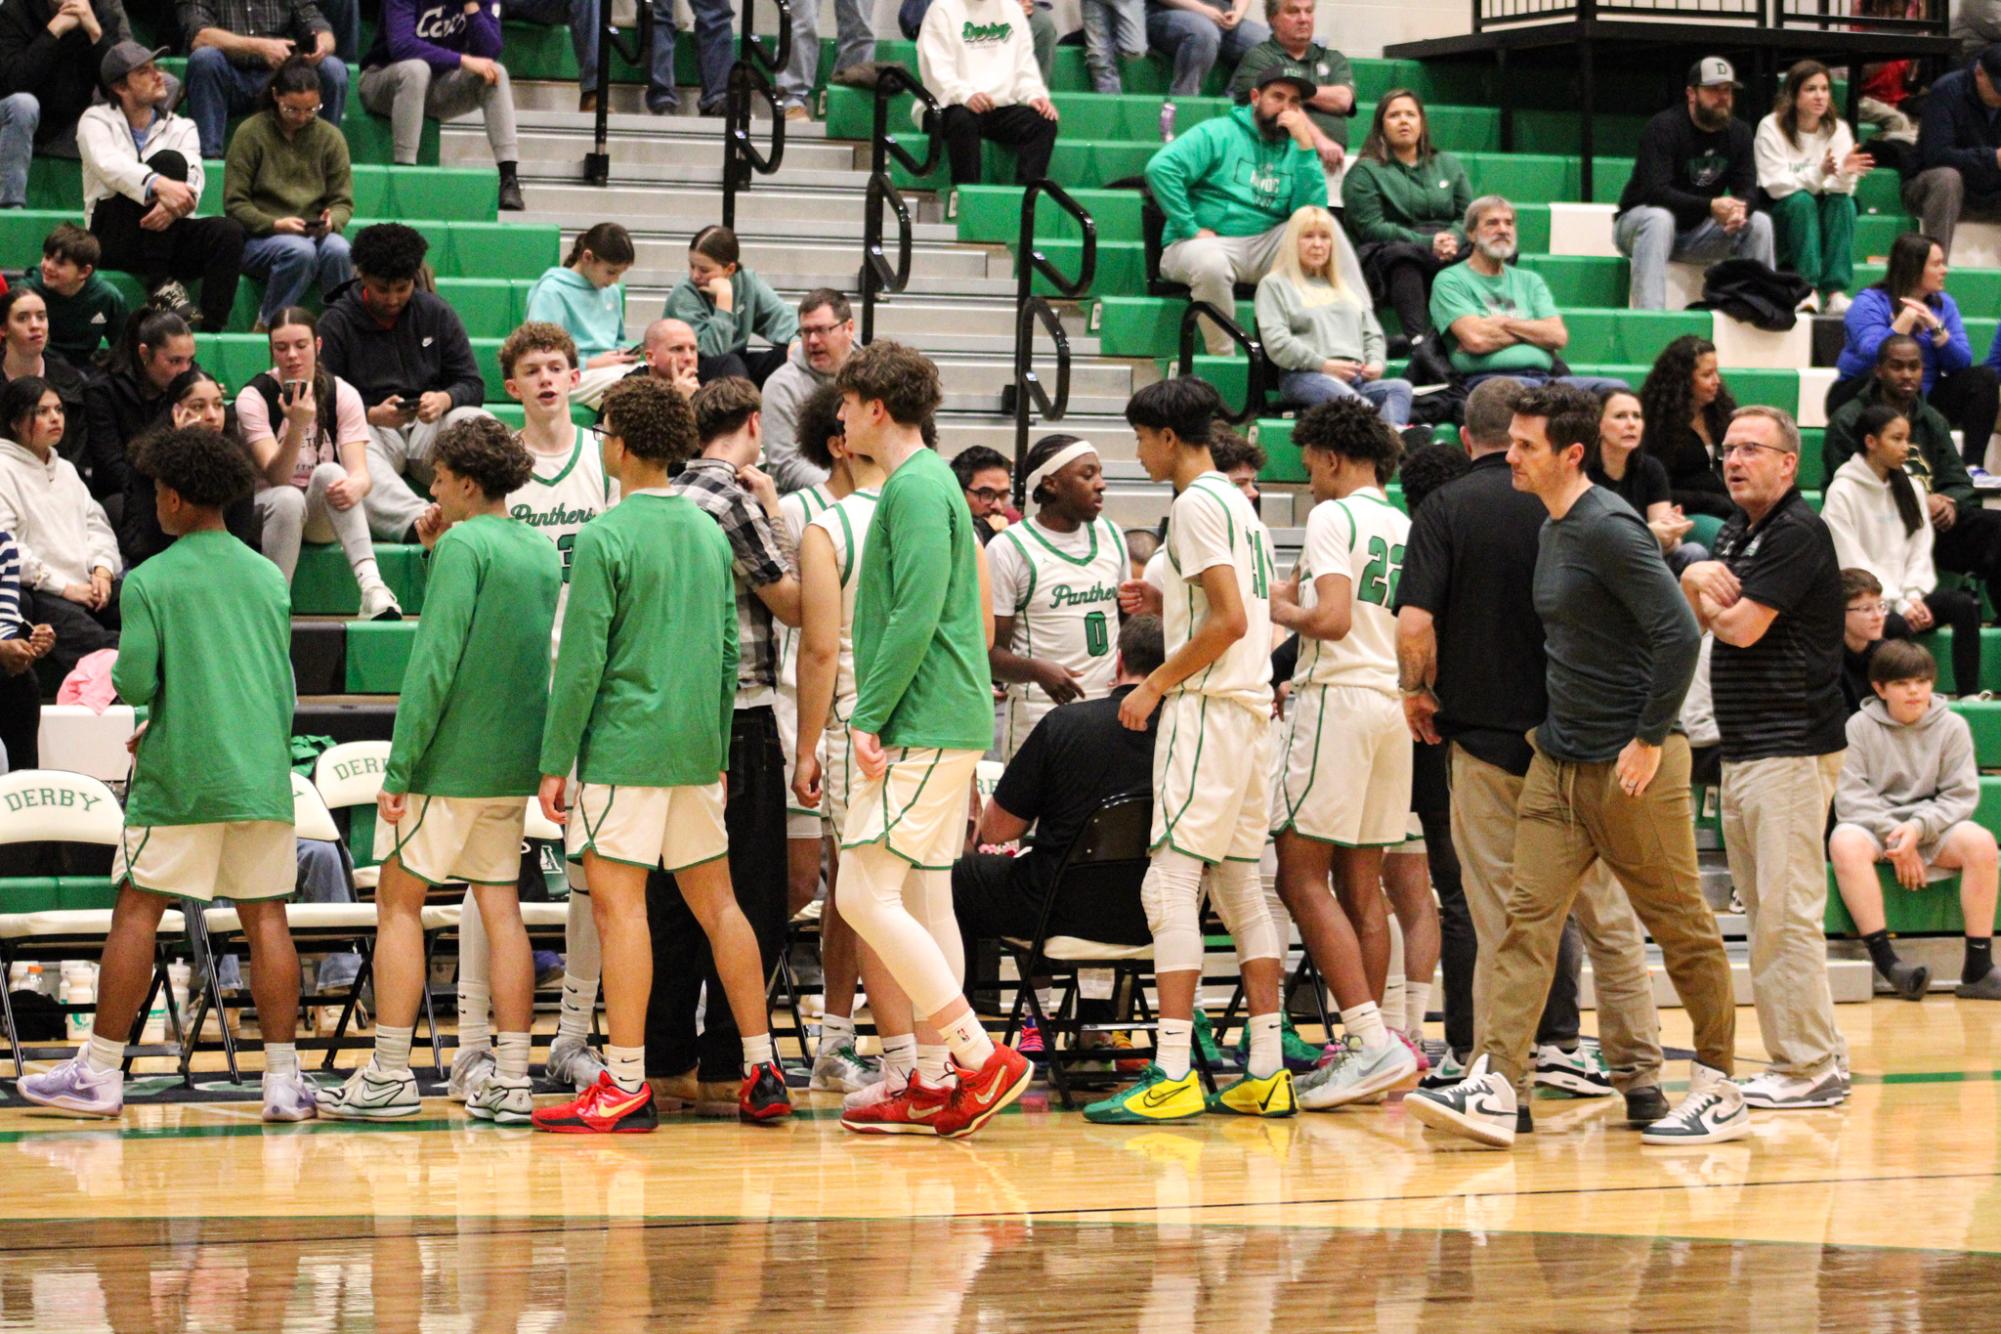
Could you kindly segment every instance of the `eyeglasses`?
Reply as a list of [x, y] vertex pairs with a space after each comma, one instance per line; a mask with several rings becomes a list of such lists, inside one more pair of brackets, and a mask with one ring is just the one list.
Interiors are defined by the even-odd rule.
[[1878, 602], [1846, 607], [1846, 613], [1850, 615], [1866, 615], [1887, 614], [1890, 609], [1887, 602]]
[[1782, 455], [1790, 455], [1793, 451], [1774, 446], [1752, 443], [1738, 443], [1736, 444], [1725, 444], [1720, 451], [1721, 457], [1727, 458], [1733, 455], [1746, 455], [1762, 450]]
[[998, 490], [990, 488], [974, 488], [966, 490], [966, 495], [971, 498], [976, 499], [986, 504], [997, 504], [1006, 501], [1010, 495], [1007, 490]]
[[279, 114], [287, 119], [301, 121], [309, 120], [320, 113], [323, 104], [318, 102], [307, 108], [296, 107], [279, 101], [276, 105]]
[[812, 325], [800, 325], [797, 330], [801, 336], [807, 338], [822, 338], [830, 336], [844, 326], [845, 321], [836, 323], [816, 326]]

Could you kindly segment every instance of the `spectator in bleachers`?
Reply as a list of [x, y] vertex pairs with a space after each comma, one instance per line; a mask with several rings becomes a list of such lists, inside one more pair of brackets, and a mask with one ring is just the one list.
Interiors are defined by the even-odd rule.
[[52, 626], [29, 623], [21, 580], [21, 561], [18, 547], [11, 535], [0, 531], [0, 772], [38, 768], [41, 703], [35, 664], [52, 649], [56, 640]]
[[[1118, 94], [1122, 89], [1120, 60], [1141, 60], [1147, 53], [1146, 9], [1144, 0], [1079, 0], [1087, 70], [1095, 93]], [[1162, 116], [1167, 117], [1169, 103], [1163, 105]]]
[[[1318, 90], [1311, 82], [1278, 66], [1260, 76], [1250, 104], [1205, 121], [1151, 155], [1144, 172], [1154, 201], [1165, 216], [1159, 269], [1167, 279], [1189, 285], [1193, 299], [1230, 314], [1235, 311], [1233, 284], [1260, 282], [1278, 253], [1288, 220], [1302, 207], [1328, 205], [1326, 178], [1314, 149], [1313, 128], [1301, 105]], [[1227, 354], [1234, 345], [1223, 331], [1205, 318], [1202, 323], [1207, 349], [1213, 356]], [[1359, 272], [1341, 264], [1343, 281], [1362, 287]]]
[[123, 567], [110, 521], [73, 466], [55, 450], [64, 430], [63, 402], [44, 380], [23, 375], [0, 387], [0, 531], [12, 534], [20, 552], [22, 585], [28, 601], [30, 619], [53, 627], [55, 645], [36, 665], [44, 694], [50, 696], [82, 657], [100, 649], [116, 647], [119, 622], [118, 579]]
[[626, 290], [623, 278], [637, 257], [632, 238], [624, 227], [614, 222], [601, 222], [578, 235], [562, 265], [547, 269], [528, 291], [525, 320], [551, 323], [568, 331], [575, 343], [582, 373], [571, 400], [595, 409], [610, 386], [626, 376], [640, 357], [627, 346], [625, 335]]
[[[1885, 159], [1885, 166], [1897, 162], [1911, 162], [1918, 137], [1918, 125], [1903, 108], [1917, 90], [1918, 62], [1911, 60], [1894, 60], [1863, 65], [1861, 76], [1861, 93], [1857, 108], [1858, 126], [1874, 126], [1878, 132], [1870, 141], [1877, 157]], [[1886, 143], [1897, 145], [1895, 152], [1881, 151]]]
[[1327, 209], [1308, 205], [1294, 213], [1269, 272], [1258, 285], [1255, 303], [1258, 332], [1267, 355], [1284, 373], [1278, 389], [1283, 405], [1302, 409], [1333, 400], [1358, 397], [1366, 401], [1386, 424], [1400, 430], [1410, 422], [1412, 388], [1408, 380], [1384, 377], [1387, 341], [1364, 293], [1344, 286], [1334, 259], [1339, 228]]
[[50, 329], [44, 299], [33, 288], [18, 286], [0, 294], [0, 383], [23, 377], [38, 377], [63, 400], [66, 426], [57, 450], [77, 467], [98, 499], [117, 494], [123, 475], [123, 441], [99, 435], [86, 415], [87, 384], [81, 374], [49, 345]]
[[1269, 68], [1280, 67], [1313, 83], [1317, 92], [1303, 103], [1303, 109], [1314, 130], [1315, 150], [1330, 177], [1329, 200], [1338, 201], [1340, 194], [1337, 184], [1345, 164], [1349, 120], [1355, 112], [1355, 85], [1348, 57], [1314, 40], [1317, 9], [1314, 0], [1264, 0], [1271, 36], [1245, 54], [1239, 62], [1228, 89], [1229, 96], [1240, 105], [1248, 102], [1260, 76]]
[[1451, 367], [1438, 347], [1429, 306], [1435, 276], [1445, 268], [1469, 257], [1473, 248], [1464, 223], [1473, 198], [1467, 171], [1452, 154], [1433, 148], [1426, 113], [1420, 97], [1406, 89], [1392, 89], [1379, 100], [1372, 126], [1343, 184], [1344, 221], [1353, 239], [1373, 300], [1394, 310], [1410, 343], [1411, 368], [1422, 383], [1440, 383], [1450, 378]]
[[518, 178], [519, 149], [509, 73], [499, 60], [502, 39], [497, 7], [472, 0], [385, 0], [374, 40], [362, 63], [360, 97], [367, 110], [391, 119], [396, 163], [410, 165], [417, 163], [424, 118], [446, 120], [480, 110], [499, 175], [498, 208], [505, 212], [525, 209]]
[[1697, 335], [1683, 335], [1672, 340], [1656, 359], [1639, 393], [1644, 413], [1643, 451], [1660, 462], [1667, 472], [1672, 501], [1686, 513], [1728, 517], [1734, 510], [1723, 476], [1720, 444], [1736, 406], [1719, 372], [1715, 344]]
[[1228, 423], [1218, 420], [1214, 424], [1210, 448], [1213, 467], [1246, 496], [1255, 511], [1261, 507], [1261, 497], [1258, 480], [1269, 459], [1262, 447], [1230, 427]]
[[[597, 106], [597, 47], [600, 19], [595, 0], [507, 0], [501, 7], [501, 19], [510, 22], [524, 22], [543, 26], [563, 25], [570, 29], [572, 50], [579, 70], [579, 112], [593, 112]], [[673, 88], [672, 68], [675, 32], [671, 19], [662, 25], [657, 18], [659, 6], [655, 4], [656, 22], [648, 63], [651, 70], [666, 69], [666, 86]]]
[[1058, 115], [1036, 60], [1028, 24], [1019, 18], [1020, 0], [932, 0], [916, 42], [920, 78], [942, 107], [939, 130], [945, 141], [953, 185], [976, 184], [982, 181], [981, 142], [990, 140], [1014, 151], [1016, 183], [1025, 185], [1046, 177], [1058, 130]]
[[1505, 198], [1491, 194], [1471, 201], [1462, 223], [1472, 245], [1465, 262], [1447, 267], [1433, 279], [1429, 308], [1430, 321], [1441, 333], [1451, 368], [1469, 389], [1494, 376], [1505, 376], [1530, 386], [1557, 381], [1597, 394], [1626, 384], [1607, 377], [1573, 376], [1558, 362], [1557, 353], [1568, 344], [1569, 333], [1542, 275], [1508, 262], [1517, 250], [1515, 209]]
[[1836, 363], [1838, 379], [1828, 392], [1826, 405], [1830, 416], [1868, 384], [1881, 342], [1894, 334], [1915, 337], [1923, 364], [1922, 391], [1926, 399], [1962, 432], [1962, 453], [1969, 465], [1981, 464], [2001, 406], [2001, 378], [1993, 367], [1975, 364], [1957, 303], [1945, 290], [1948, 271], [1946, 249], [1938, 242], [1918, 233], [1904, 233], [1893, 243], [1883, 279], [1857, 293], [1844, 319], [1844, 343]]
[[1881, 583], [1867, 569], [1847, 568], [1841, 571], [1844, 606], [1843, 661], [1841, 684], [1847, 712], [1852, 715], [1874, 696], [1869, 681], [1869, 664], [1886, 636], [1888, 608]]
[[1006, 458], [991, 448], [975, 445], [962, 450], [950, 460], [950, 465], [959, 483], [975, 522], [974, 531], [983, 546], [1009, 524], [1011, 470]]
[[332, 124], [318, 116], [324, 72], [339, 62], [322, 60], [317, 70], [303, 56], [283, 61], [267, 81], [264, 107], [244, 121], [230, 140], [225, 171], [224, 211], [244, 227], [243, 272], [266, 282], [254, 332], [269, 331], [278, 312], [299, 303], [315, 284], [324, 298], [350, 281], [353, 275], [349, 243], [341, 233], [351, 219], [354, 205], [350, 156], [345, 136]]
[[1949, 256], [1956, 225], [1960, 220], [2001, 221], [2001, 86], [2001, 42], [1984, 48], [1969, 64], [1938, 77], [1924, 101], [1918, 136], [1918, 172], [1905, 183], [1902, 194], [1904, 205], [1919, 218], [1919, 231], [1938, 242], [1943, 254]]
[[1199, 96], [1209, 72], [1219, 63], [1231, 68], [1272, 35], [1266, 26], [1249, 18], [1253, 0], [1146, 0], [1146, 32], [1149, 48], [1169, 62], [1172, 68], [1168, 100], [1163, 106], [1160, 123], [1163, 139], [1173, 139], [1175, 119], [1173, 98]]
[[223, 156], [227, 123], [233, 116], [266, 108], [267, 84], [289, 61], [298, 60], [316, 75], [310, 90], [315, 94], [308, 116], [320, 115], [336, 128], [342, 121], [350, 76], [346, 64], [335, 56], [336, 35], [313, 0], [181, 0], [177, 15], [189, 45], [186, 96], [190, 115], [196, 123], [203, 157], [211, 159]]
[[[734, 375], [748, 378], [760, 385], [787, 360], [790, 345], [798, 336], [796, 312], [759, 275], [740, 263], [741, 249], [734, 231], [717, 224], [703, 227], [690, 242], [687, 275], [670, 291], [663, 314], [683, 321], [696, 331], [700, 360], [698, 369], [702, 383]], [[752, 353], [747, 345], [753, 332], [770, 344]]]
[[662, 318], [648, 325], [643, 338], [644, 363], [629, 373], [633, 375], [646, 374], [660, 380], [674, 388], [688, 399], [700, 384], [698, 339], [694, 329], [683, 320]]
[[[2001, 41], [2001, 0], [1954, 0], [1950, 5], [1950, 36], [1959, 45], [1958, 58], [1963, 61], [1975, 60], [1989, 46]], [[1895, 0], [1887, 0], [1888, 12], [1894, 15], [1905, 11]]]
[[1813, 290], [1801, 309], [1841, 315], [1851, 303], [1847, 293], [1853, 274], [1854, 191], [1862, 175], [1874, 167], [1873, 157], [1857, 147], [1851, 130], [1832, 110], [1831, 76], [1825, 64], [1804, 59], [1788, 69], [1773, 112], [1758, 123], [1753, 141], [1759, 187], [1770, 200], [1779, 264], [1796, 272]]
[[1864, 406], [1853, 424], [1862, 446], [1837, 468], [1825, 492], [1822, 516], [1832, 535], [1841, 566], [1866, 570], [1878, 579], [1889, 607], [1885, 636], [1901, 639], [1945, 625], [1951, 626], [1954, 678], [1959, 693], [1974, 693], [1981, 678], [1981, 601], [1973, 591], [1940, 588], [1933, 560], [1934, 530], [1929, 517], [1929, 496], [1921, 477], [1914, 477], [1906, 465], [1914, 450], [1912, 422], [1896, 407], [1880, 403]]
[[[879, 69], [874, 60], [875, 42], [870, 8], [860, 0], [835, 0], [836, 46], [834, 65], [826, 81], [831, 85], [873, 89]], [[817, 82], [821, 52], [818, 5], [807, 4], [793, 7], [793, 56], [776, 83], [789, 113], [795, 106], [803, 113]]]
[[131, 41], [130, 26], [121, 0], [20, 0], [0, 8], [0, 208], [25, 207], [30, 160], [35, 157], [78, 158], [76, 133], [80, 117], [96, 98], [102, 61], [114, 45]]
[[[143, 468], [149, 440], [166, 430], [194, 426], [223, 435], [250, 457], [229, 425], [227, 401], [221, 383], [200, 367], [191, 367], [174, 376], [160, 396], [161, 411], [150, 430], [132, 440], [127, 449], [129, 460], [117, 527], [120, 550], [128, 571], [166, 549], [175, 539], [159, 524], [155, 480]], [[252, 497], [247, 493], [221, 507], [226, 529], [247, 545], [253, 545], [258, 536], [258, 520]]]
[[1847, 753], [1835, 798], [1836, 826], [1828, 846], [1841, 897], [1878, 970], [1905, 999], [1921, 1000], [1929, 983], [1929, 969], [1902, 963], [1890, 941], [1876, 863], [1890, 861], [1898, 884], [1910, 892], [1959, 872], [1964, 938], [1962, 977], [1954, 995], [1975, 1000], [2001, 1000], [2001, 975], [1992, 964], [1992, 936], [2001, 863], [1993, 833], [1974, 820], [1981, 785], [1969, 726], [1932, 692], [1937, 666], [1922, 646], [1887, 642], [1870, 663], [1870, 679], [1874, 696], [1846, 724]]
[[[129, 316], [107, 361], [106, 374], [87, 399], [93, 474], [104, 473], [95, 483], [99, 496], [123, 495], [129, 490], [131, 449], [133, 442], [162, 422], [169, 412], [168, 388], [194, 363], [194, 339], [187, 322], [174, 312], [147, 308]], [[151, 484], [145, 490], [145, 515], [120, 515], [121, 530], [130, 520], [150, 525]], [[142, 558], [124, 542], [128, 563]]]
[[1143, 579], [1148, 563], [1161, 547], [1160, 534], [1151, 528], [1129, 528], [1122, 531], [1122, 537], [1128, 550], [1131, 579]]
[[1694, 525], [1673, 500], [1668, 474], [1660, 460], [1641, 449], [1646, 416], [1639, 396], [1624, 388], [1601, 395], [1600, 437], [1596, 460], [1587, 460], [1587, 473], [1595, 484], [1612, 489], [1640, 515], [1658, 540], [1671, 569], [1678, 573], [1692, 563], [1710, 558], [1708, 550], [1699, 544], [1682, 541]]
[[1770, 267], [1776, 262], [1771, 218], [1755, 208], [1757, 177], [1752, 127], [1732, 116], [1738, 82], [1728, 60], [1705, 56], [1689, 68], [1685, 104], [1659, 112], [1643, 128], [1633, 171], [1620, 197], [1614, 228], [1615, 245], [1631, 260], [1630, 306], [1637, 310], [1665, 309], [1667, 265], [1671, 261], [1711, 262], [1733, 257], [1754, 259]]
[[820, 287], [807, 293], [798, 306], [798, 341], [792, 348], [785, 364], [773, 373], [763, 388], [765, 466], [782, 494], [801, 490], [826, 481], [826, 472], [798, 454], [798, 419], [803, 405], [816, 389], [830, 383], [854, 351], [856, 332], [851, 306], [841, 291]]
[[154, 302], [175, 308], [187, 319], [197, 314], [182, 283], [201, 280], [200, 323], [213, 333], [225, 330], [240, 277], [245, 238], [241, 224], [227, 217], [195, 217], [206, 179], [194, 122], [160, 107], [166, 82], [155, 61], [160, 54], [130, 42], [119, 42], [103, 58], [100, 78], [110, 100], [84, 111], [76, 134], [83, 163], [83, 206], [91, 232], [99, 238], [104, 266], [140, 273]]
[[259, 473], [255, 504], [263, 525], [261, 548], [291, 583], [304, 541], [339, 542], [359, 587], [361, 619], [400, 619], [400, 608], [379, 572], [363, 503], [371, 487], [368, 465], [369, 429], [361, 396], [354, 387], [318, 365], [318, 323], [310, 311], [293, 306], [276, 313], [269, 336], [272, 368], [251, 379], [235, 401], [239, 428]]
[[371, 529], [378, 539], [393, 542], [414, 541], [415, 522], [428, 506], [417, 488], [429, 487], [431, 449], [439, 430], [482, 410], [486, 391], [462, 321], [444, 300], [415, 288], [428, 245], [420, 233], [400, 223], [379, 223], [362, 230], [353, 241], [352, 258], [358, 277], [327, 308], [320, 320], [320, 362], [328, 372], [349, 382], [360, 393], [370, 427], [369, 468], [372, 487], [365, 501]]
[[60, 223], [43, 242], [41, 265], [25, 274], [19, 286], [42, 295], [48, 320], [48, 346], [79, 370], [92, 364], [103, 345], [116, 340], [125, 325], [126, 309], [123, 294], [97, 271], [102, 249], [94, 236], [75, 223]]

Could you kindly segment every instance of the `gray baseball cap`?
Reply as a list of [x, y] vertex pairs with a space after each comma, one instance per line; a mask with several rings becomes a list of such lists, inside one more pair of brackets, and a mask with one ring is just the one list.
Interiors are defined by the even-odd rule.
[[172, 48], [165, 46], [150, 50], [133, 41], [120, 41], [105, 53], [100, 65], [100, 79], [103, 86], [107, 89], [124, 78], [133, 70], [170, 52]]

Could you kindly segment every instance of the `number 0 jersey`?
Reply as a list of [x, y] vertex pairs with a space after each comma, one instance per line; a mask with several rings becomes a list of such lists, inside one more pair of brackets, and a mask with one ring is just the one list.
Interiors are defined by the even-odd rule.
[[1247, 622], [1245, 634], [1211, 665], [1188, 678], [1172, 692], [1228, 699], [1268, 713], [1272, 700], [1270, 654], [1272, 649], [1269, 592], [1272, 576], [1270, 536], [1247, 499], [1221, 472], [1199, 474], [1173, 501], [1165, 545], [1169, 565], [1162, 605], [1166, 655], [1171, 658], [1206, 623], [1210, 607], [1200, 579], [1205, 570], [1218, 566], [1231, 566]]
[[[1118, 618], [1117, 588], [1129, 575], [1129, 562], [1121, 531], [1110, 521], [1101, 517], [1068, 534], [1051, 532], [1033, 519], [1003, 529], [988, 549], [994, 616], [1012, 618], [1011, 651], [1021, 656], [1051, 661], [1076, 673], [1085, 698], [1099, 698], [1109, 692], [1114, 673]], [[1054, 704], [1040, 686], [1016, 683], [1007, 685], [1007, 693], [1045, 711]]]
[[[558, 602], [552, 641], [559, 643], [568, 596], [574, 543], [583, 526], [617, 502], [617, 483], [606, 478], [601, 456], [590, 433], [575, 426], [571, 451], [564, 455], [545, 455], [529, 449], [535, 468], [529, 481], [506, 498], [509, 517], [538, 531], [555, 544], [562, 561], [562, 587]], [[527, 447], [519, 431], [515, 438]]]
[[1350, 686], [1397, 693], [1395, 596], [1410, 530], [1410, 518], [1390, 504], [1383, 492], [1373, 487], [1360, 489], [1344, 499], [1320, 502], [1308, 515], [1304, 546], [1297, 568], [1300, 606], [1310, 609], [1318, 604], [1316, 580], [1329, 575], [1350, 580], [1351, 627], [1342, 640], [1328, 641], [1303, 637], [1293, 680], [1296, 685]]

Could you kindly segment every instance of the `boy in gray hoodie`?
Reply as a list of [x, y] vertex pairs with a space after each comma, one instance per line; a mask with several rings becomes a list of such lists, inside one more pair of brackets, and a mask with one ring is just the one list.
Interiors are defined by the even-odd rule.
[[1911, 892], [1958, 872], [1965, 937], [1965, 955], [1958, 997], [2001, 1001], [2001, 977], [1992, 962], [1992, 936], [2001, 863], [1994, 834], [1971, 819], [1980, 791], [1969, 725], [1933, 694], [1937, 666], [1925, 648], [1906, 641], [1887, 641], [1874, 653], [1868, 672], [1874, 695], [1847, 722], [1848, 747], [1834, 802], [1837, 824], [1828, 847], [1840, 894], [1879, 971], [1906, 1000], [1921, 1000], [1929, 981], [1928, 967], [1903, 963], [1890, 943], [1876, 863], [1890, 861], [1900, 885]]

